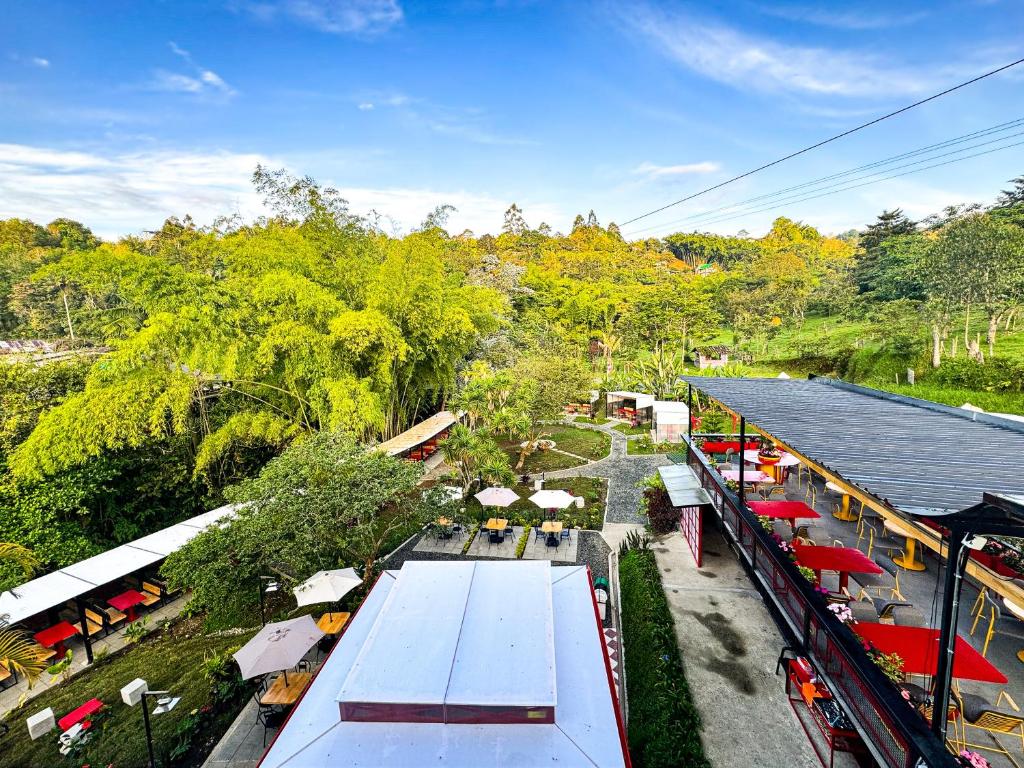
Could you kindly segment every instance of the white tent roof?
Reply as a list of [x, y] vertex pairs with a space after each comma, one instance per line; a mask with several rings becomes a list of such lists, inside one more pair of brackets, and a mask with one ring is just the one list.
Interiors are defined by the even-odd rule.
[[[398, 768], [431, 765], [447, 768], [521, 767], [556, 764], [563, 767], [618, 768], [625, 765], [624, 746], [604, 654], [603, 634], [597, 619], [586, 567], [552, 567], [545, 561], [485, 562], [409, 562], [399, 571], [384, 572], [260, 763], [261, 768], [381, 767]], [[460, 692], [474, 698], [485, 692], [491, 702], [517, 701], [525, 690], [531, 698], [544, 691], [549, 681], [545, 650], [548, 627], [553, 655], [550, 660], [555, 704], [555, 724], [465, 724], [341, 721], [337, 699], [359, 660], [369, 661], [368, 649], [389, 633], [401, 634], [409, 629], [396, 609], [411, 606], [426, 621], [402, 644], [407, 674], [416, 692], [435, 677], [432, 667], [441, 666]], [[451, 629], [439, 625], [452, 619], [448, 601], [463, 609], [457, 620], [455, 650], [445, 663], [433, 655], [435, 646], [451, 648]], [[432, 604], [416, 610], [413, 597], [429, 596]], [[360, 673], [361, 684], [370, 695], [372, 681]], [[412, 580], [434, 585], [432, 589], [414, 586]], [[424, 644], [434, 631], [444, 638]], [[542, 613], [550, 617], [550, 625], [537, 619]], [[409, 572], [410, 584], [399, 586]], [[502, 666], [510, 660], [515, 669]]]
[[659, 467], [658, 471], [669, 495], [673, 507], [691, 507], [712, 504], [710, 496], [702, 486], [694, 471], [684, 464], [673, 464], [666, 466]]
[[611, 391], [606, 394], [613, 397], [631, 399], [636, 400], [636, 408], [639, 409], [650, 407], [655, 403], [655, 399], [653, 395], [642, 393], [626, 391]]
[[232, 515], [235, 507], [224, 507], [195, 517], [137, 540], [39, 577], [0, 594], [0, 616], [10, 624], [17, 623], [81, 595], [162, 560], [221, 518]]
[[668, 401], [655, 401], [653, 408], [654, 417], [658, 423], [665, 425], [678, 424], [686, 424], [689, 414], [688, 408], [686, 402]]

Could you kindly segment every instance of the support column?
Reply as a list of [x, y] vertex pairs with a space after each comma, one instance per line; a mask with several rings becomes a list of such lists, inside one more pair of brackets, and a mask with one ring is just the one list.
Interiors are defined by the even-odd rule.
[[744, 456], [744, 452], [746, 440], [745, 417], [740, 416], [740, 431], [739, 450], [737, 454], [739, 463], [739, 498], [741, 503], [741, 507], [745, 509], [745, 473], [744, 469], [745, 465]]
[[86, 653], [87, 663], [93, 663], [93, 654], [88, 629], [88, 620], [85, 613], [85, 606], [81, 598], [76, 597], [75, 602], [82, 631], [82, 637]]
[[935, 682], [934, 702], [931, 729], [936, 736], [944, 740], [947, 728], [947, 711], [950, 697], [950, 693], [962, 578], [964, 565], [961, 561], [964, 538], [970, 533], [961, 527], [952, 527], [947, 549], [946, 570], [944, 584], [940, 625], [939, 654]]
[[692, 384], [688, 383], [687, 388], [688, 423], [688, 441], [692, 441], [693, 411]]

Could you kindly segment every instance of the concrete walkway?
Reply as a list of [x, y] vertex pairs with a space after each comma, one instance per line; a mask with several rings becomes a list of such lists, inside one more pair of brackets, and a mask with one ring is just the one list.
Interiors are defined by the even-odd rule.
[[[705, 567], [698, 569], [680, 532], [666, 535], [652, 544], [676, 628], [676, 634], [692, 695], [704, 721], [702, 737], [706, 754], [714, 768], [741, 766], [748, 768], [816, 768], [820, 765], [785, 697], [783, 675], [775, 676], [775, 665], [784, 642], [758, 594], [723, 539], [715, 531], [705, 528], [704, 549]], [[845, 765], [837, 754], [836, 766]]]

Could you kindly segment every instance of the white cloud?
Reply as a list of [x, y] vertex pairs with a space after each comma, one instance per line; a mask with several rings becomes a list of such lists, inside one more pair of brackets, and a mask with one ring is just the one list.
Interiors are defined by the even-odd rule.
[[396, 0], [257, 0], [253, 2], [242, 2], [241, 7], [260, 19], [268, 22], [283, 18], [333, 34], [355, 34], [372, 35], [384, 32], [401, 22], [404, 16], [401, 6]]
[[35, 56], [30, 59], [30, 62], [35, 66], [42, 68], [50, 68], [50, 61], [46, 58]]
[[713, 173], [721, 168], [718, 163], [709, 161], [704, 161], [696, 163], [673, 165], [659, 165], [645, 161], [633, 169], [632, 173], [650, 178], [657, 178], [684, 175]]
[[[153, 150], [122, 153], [84, 152], [14, 144], [0, 144], [0, 219], [15, 216], [45, 222], [63, 216], [80, 220], [99, 234], [109, 238], [158, 228], [168, 216], [190, 214], [200, 224], [210, 223], [218, 216], [237, 213], [246, 220], [267, 213], [249, 178], [258, 163], [274, 168], [288, 166], [285, 160], [254, 153]], [[459, 210], [450, 217], [449, 229], [454, 232], [467, 228], [479, 233], [499, 231], [510, 200], [466, 191], [400, 187], [374, 188], [339, 185], [324, 177], [322, 183], [337, 187], [355, 214], [366, 215], [373, 209], [405, 231], [417, 226], [434, 207], [447, 202]], [[565, 216], [556, 207], [520, 197], [518, 201], [532, 224], [564, 222]], [[316, 165], [312, 158], [306, 158], [303, 165]]]
[[172, 52], [181, 59], [194, 71], [191, 75], [160, 69], [155, 70], [148, 87], [152, 90], [185, 93], [197, 95], [210, 95], [228, 98], [235, 95], [236, 91], [215, 72], [197, 64], [189, 52], [171, 40], [168, 44]]
[[917, 23], [929, 15], [926, 11], [910, 11], [899, 13], [873, 13], [865, 9], [856, 10], [814, 6], [791, 6], [776, 4], [767, 4], [759, 7], [760, 13], [797, 22], [854, 31], [861, 31], [893, 28]]
[[743, 89], [823, 95], [858, 96], [885, 96], [920, 93], [932, 86], [934, 77], [943, 74], [933, 70], [929, 75], [919, 74], [865, 53], [788, 45], [750, 35], [717, 22], [710, 22], [687, 15], [666, 13], [646, 6], [636, 5], [620, 12], [627, 26], [658, 46], [665, 55], [687, 68], [709, 78]]
[[369, 111], [374, 109], [375, 105], [370, 102], [363, 102], [358, 105], [358, 109], [362, 111]]

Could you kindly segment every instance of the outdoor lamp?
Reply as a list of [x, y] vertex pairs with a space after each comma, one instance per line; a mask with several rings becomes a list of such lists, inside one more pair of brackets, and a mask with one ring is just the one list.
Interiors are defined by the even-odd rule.
[[169, 691], [148, 691], [148, 683], [143, 679], [137, 678], [122, 688], [121, 693], [122, 700], [131, 707], [141, 703], [148, 751], [150, 768], [156, 768], [151, 729], [149, 718], [149, 708], [147, 697], [157, 697], [157, 705], [152, 714], [158, 715], [170, 712], [180, 701], [180, 697], [169, 697]]
[[[279, 591], [279, 583], [274, 576], [259, 575], [260, 585], [259, 597], [260, 601], [261, 623], [262, 627], [266, 625], [265, 610], [265, 602], [264, 595]], [[267, 584], [264, 586], [264, 581]]]
[[988, 538], [979, 535], [973, 534], [964, 538], [963, 542], [963, 546], [968, 549], [976, 551], [982, 550], [988, 543]]

